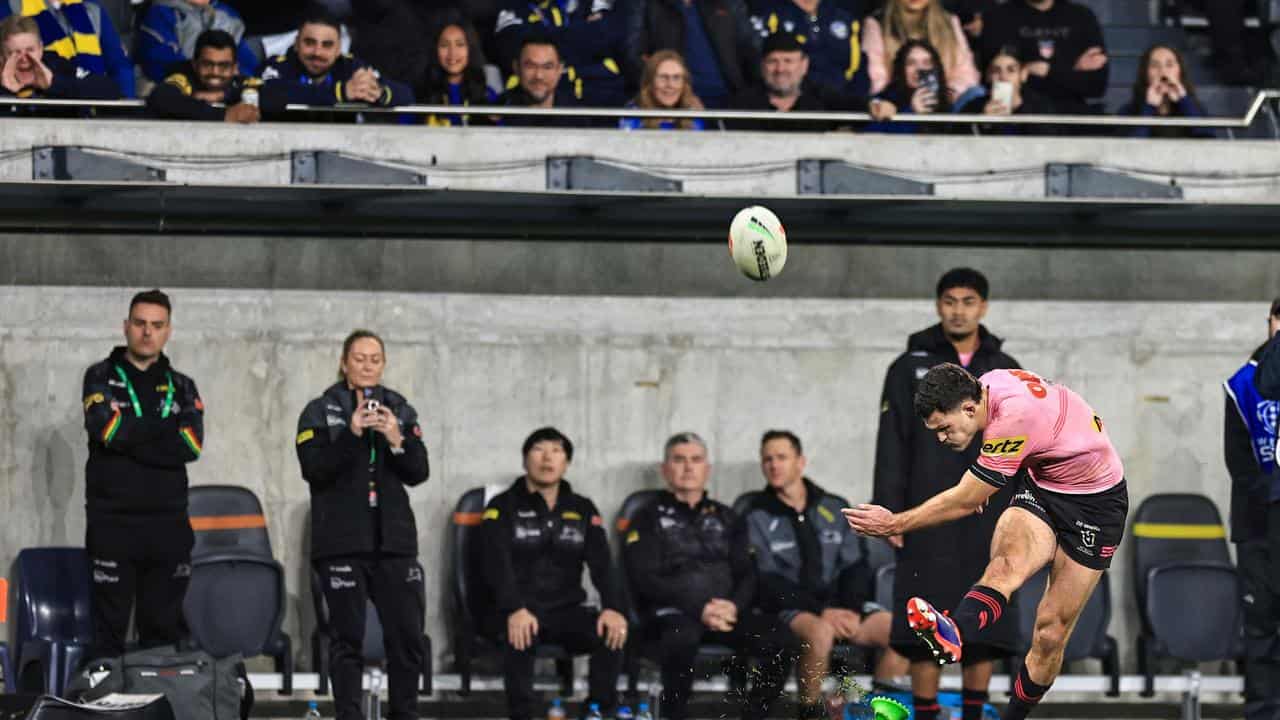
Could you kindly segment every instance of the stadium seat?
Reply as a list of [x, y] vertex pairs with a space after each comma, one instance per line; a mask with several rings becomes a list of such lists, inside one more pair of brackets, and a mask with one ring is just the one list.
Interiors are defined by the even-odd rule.
[[1154, 14], [1151, 0], [1076, 0], [1077, 3], [1088, 7], [1093, 11], [1101, 25], [1148, 25], [1153, 24]]
[[247, 658], [266, 654], [274, 659], [276, 672], [282, 675], [282, 694], [292, 694], [293, 663], [291, 638], [280, 629], [285, 613], [286, 589], [283, 569], [273, 556], [261, 504], [252, 491], [236, 486], [205, 485], [192, 487], [189, 492], [189, 512], [195, 537], [192, 553], [191, 583], [184, 601], [184, 614], [195, 645], [218, 657], [237, 652]]
[[87, 552], [82, 548], [48, 547], [23, 549], [15, 561], [12, 575], [15, 588], [14, 683], [10, 686], [19, 691], [60, 695], [71, 676], [84, 660], [93, 638], [90, 609], [90, 570]]
[[894, 585], [896, 574], [896, 563], [891, 563], [880, 566], [875, 572], [875, 602], [893, 612]]
[[[1137, 639], [1139, 670], [1145, 679], [1144, 697], [1154, 693], [1155, 664], [1164, 657], [1186, 662], [1238, 659], [1242, 653], [1241, 624], [1238, 590], [1238, 580], [1230, 558], [1220, 514], [1212, 501], [1203, 495], [1178, 493], [1148, 495], [1133, 515], [1133, 582], [1142, 618], [1142, 630]], [[1187, 597], [1196, 597], [1196, 603], [1186, 603]]]
[[[1064, 652], [1064, 663], [1093, 658], [1101, 660], [1103, 673], [1109, 677], [1111, 683], [1107, 696], [1118, 696], [1120, 687], [1120, 671], [1117, 641], [1107, 633], [1111, 617], [1111, 599], [1109, 574], [1104, 572], [1099, 582], [1084, 608]], [[1015, 604], [1019, 626], [1018, 653], [1010, 659], [1010, 676], [1015, 675], [1032, 643], [1037, 609], [1047, 584], [1051, 567], [1047, 566], [1027, 580], [1018, 592], [1019, 598]]]
[[[1144, 25], [1111, 25], [1104, 27], [1104, 36], [1108, 54], [1112, 56], [1126, 56], [1139, 57], [1151, 46], [1157, 44], [1167, 45], [1181, 50], [1185, 53], [1188, 49], [1187, 39], [1184, 32], [1179, 28]], [[1113, 85], [1116, 79], [1112, 78]]]
[[[627, 606], [626, 615], [632, 630], [630, 634], [632, 641], [627, 644], [625, 666], [628, 677], [628, 692], [637, 694], [641, 660], [652, 660], [654, 647], [652, 639], [648, 637], [633, 594], [623, 551], [626, 535], [636, 515], [646, 506], [655, 501], [662, 491], [658, 490], [641, 490], [632, 493], [625, 498], [618, 512], [614, 525], [617, 535], [614, 545], [618, 550], [619, 580]], [[708, 663], [717, 663], [736, 688], [744, 688], [746, 683], [745, 673], [733, 662], [735, 655], [733, 648], [717, 644], [703, 644], [699, 646], [697, 661]]]
[[[453, 625], [456, 664], [460, 677], [460, 695], [467, 696], [471, 691], [472, 663], [484, 654], [495, 655], [503, 650], [495, 639], [481, 633], [480, 621], [492, 605], [492, 600], [479, 570], [484, 560], [478, 537], [485, 507], [489, 499], [504, 488], [476, 487], [464, 493], [456, 504], [451, 523], [452, 588], [455, 618]], [[554, 660], [561, 685], [561, 695], [567, 697], [573, 694], [573, 656], [562, 646], [546, 643], [537, 643], [534, 650], [536, 657]]]
[[[313, 568], [310, 573], [310, 588], [316, 616], [316, 627], [311, 634], [311, 652], [312, 666], [318, 674], [318, 684], [317, 693], [326, 695], [329, 691], [329, 680], [328, 647], [331, 640], [328, 609], [324, 598], [322, 578]], [[382, 626], [375, 605], [367, 599], [362, 654], [367, 665], [380, 665], [386, 658]], [[430, 637], [424, 634], [424, 664], [420, 690], [422, 694], [429, 695], [433, 694], [433, 655]], [[422, 565], [418, 563], [419, 572], [423, 573]]]

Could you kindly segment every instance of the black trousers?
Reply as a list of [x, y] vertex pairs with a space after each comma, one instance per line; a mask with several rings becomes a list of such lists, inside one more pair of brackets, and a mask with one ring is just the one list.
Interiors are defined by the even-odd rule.
[[698, 620], [680, 612], [671, 612], [652, 616], [648, 624], [647, 639], [656, 644], [662, 674], [661, 715], [672, 720], [685, 720], [687, 707], [696, 673], [695, 661], [700, 644], [720, 644], [734, 649], [737, 654], [734, 660], [745, 671], [749, 658], [755, 658], [759, 666], [749, 676], [751, 682], [744, 697], [735, 698], [743, 718], [764, 718], [772, 702], [782, 693], [795, 644], [793, 635], [775, 619], [744, 611], [738, 624], [729, 633], [710, 630]]
[[134, 617], [140, 646], [144, 648], [178, 644], [186, 633], [183, 604], [191, 573], [190, 554], [193, 538], [187, 515], [183, 513], [152, 517], [108, 519], [90, 517], [86, 529], [86, 548], [90, 559], [93, 642], [91, 657], [116, 657], [124, 654], [131, 612]]
[[382, 626], [387, 669], [390, 720], [416, 720], [418, 685], [424, 663], [423, 621], [425, 608], [425, 593], [422, 575], [415, 557], [360, 555], [314, 560], [314, 565], [322, 580], [324, 597], [328, 608], [331, 633], [329, 657], [336, 720], [359, 720], [363, 717], [361, 699], [364, 662], [363, 651], [367, 601], [372, 600]]
[[1265, 537], [1237, 544], [1237, 563], [1241, 581], [1242, 602], [1244, 615], [1245, 655], [1245, 704], [1244, 713], [1246, 720], [1280, 720], [1280, 502], [1269, 505], [1267, 521], [1268, 532]]
[[[573, 654], [590, 653], [588, 698], [584, 708], [590, 703], [598, 703], [604, 717], [610, 717], [617, 704], [617, 681], [622, 668], [623, 656], [621, 652], [610, 650], [596, 632], [596, 625], [599, 613], [594, 607], [571, 606], [552, 610], [534, 611], [540, 629], [534, 643], [558, 644]], [[543, 716], [545, 708], [539, 706], [533, 687], [535, 653], [533, 647], [519, 652], [505, 638], [506, 620], [504, 616], [491, 618], [491, 625], [504, 649], [504, 685], [508, 706], [509, 717], [515, 720], [526, 720]]]

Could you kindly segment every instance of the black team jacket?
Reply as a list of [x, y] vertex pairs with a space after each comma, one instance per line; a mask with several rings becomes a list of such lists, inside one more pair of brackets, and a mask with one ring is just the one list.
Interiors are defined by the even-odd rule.
[[283, 112], [287, 103], [287, 93], [285, 87], [277, 82], [266, 83], [256, 77], [234, 76], [226, 89], [222, 108], [195, 97], [194, 93], [203, 89], [190, 62], [186, 62], [175, 68], [165, 78], [164, 82], [157, 84], [147, 99], [147, 107], [151, 114], [161, 118], [209, 121], [221, 121], [225, 119], [226, 107], [241, 103], [245, 90], [254, 90], [259, 93], [258, 106], [264, 116]]

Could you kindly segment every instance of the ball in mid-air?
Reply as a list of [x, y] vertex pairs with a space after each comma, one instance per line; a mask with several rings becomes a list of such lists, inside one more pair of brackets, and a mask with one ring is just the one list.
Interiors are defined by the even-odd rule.
[[729, 234], [729, 248], [732, 259], [742, 273], [755, 281], [765, 281], [781, 272], [787, 260], [787, 244], [785, 230], [775, 214], [763, 206], [752, 206], [743, 209], [736, 214], [731, 224]]

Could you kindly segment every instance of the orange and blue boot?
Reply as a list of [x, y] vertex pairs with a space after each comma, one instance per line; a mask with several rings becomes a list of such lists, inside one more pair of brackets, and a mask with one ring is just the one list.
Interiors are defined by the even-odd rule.
[[919, 597], [912, 597], [907, 604], [907, 624], [930, 649], [940, 665], [959, 662], [962, 655], [962, 640], [955, 622], [945, 614], [939, 611], [927, 601]]

